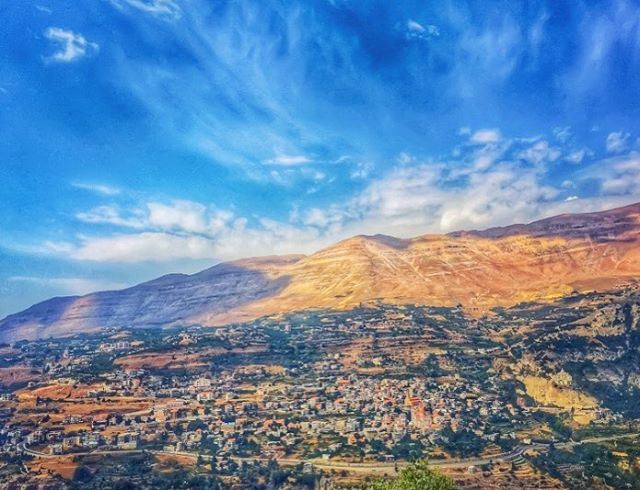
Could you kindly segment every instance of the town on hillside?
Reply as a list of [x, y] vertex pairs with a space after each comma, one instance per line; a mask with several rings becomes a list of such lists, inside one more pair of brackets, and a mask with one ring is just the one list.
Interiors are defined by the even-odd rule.
[[518, 305], [479, 316], [460, 308], [376, 305], [344, 311], [304, 311], [215, 328], [192, 325], [169, 328], [109, 328], [97, 333], [6, 344], [0, 348], [0, 479], [10, 488], [76, 488], [100, 488], [108, 482], [128, 482], [143, 488], [169, 488], [178, 480], [211, 488], [358, 488], [371, 479], [395, 475], [410, 462], [425, 460], [465, 488], [575, 488], [601, 484], [616, 488], [634, 488], [640, 474], [640, 451], [636, 438], [640, 431], [640, 374], [637, 359], [640, 342], [640, 298], [635, 287], [610, 293], [576, 294], [555, 303]]

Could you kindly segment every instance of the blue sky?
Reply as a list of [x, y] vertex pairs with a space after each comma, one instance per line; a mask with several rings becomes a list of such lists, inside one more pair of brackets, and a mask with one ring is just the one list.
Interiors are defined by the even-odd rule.
[[124, 287], [170, 271], [192, 272], [219, 261], [251, 255], [309, 252], [356, 233], [383, 233], [406, 236], [523, 222], [562, 212], [603, 209], [640, 200], [640, 4], [629, 1], [397, 1], [313, 1], [85, 0], [27, 0], [0, 4], [0, 312], [1, 316], [53, 295], [82, 294], [96, 289]]

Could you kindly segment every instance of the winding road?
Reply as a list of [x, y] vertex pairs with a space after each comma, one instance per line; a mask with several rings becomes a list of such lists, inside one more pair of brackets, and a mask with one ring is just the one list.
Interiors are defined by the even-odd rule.
[[[299, 464], [309, 464], [318, 469], [333, 470], [341, 470], [365, 472], [376, 472], [394, 470], [410, 464], [404, 461], [392, 462], [355, 463], [327, 460], [316, 458], [311, 459], [297, 458], [275, 458], [279, 465], [286, 466], [295, 466]], [[516, 460], [528, 449], [546, 451], [550, 449], [550, 444], [519, 445], [510, 451], [490, 456], [429, 461], [431, 466], [439, 468], [466, 468], [474, 466], [480, 466], [497, 462], [506, 462]], [[187, 457], [195, 459], [199, 457], [205, 461], [210, 461], [213, 456], [189, 452], [176, 452], [157, 450], [136, 449], [126, 450], [101, 450], [61, 454], [51, 454], [35, 450], [29, 447], [24, 443], [20, 443], [17, 447], [26, 454], [39, 458], [48, 459], [64, 458], [74, 456], [116, 455], [149, 453]], [[578, 441], [569, 441], [555, 444], [556, 448], [564, 449], [587, 443], [610, 442], [616, 440], [639, 437], [640, 433], [633, 433], [589, 438]], [[236, 463], [246, 462], [267, 461], [267, 458], [253, 457], [231, 457]]]

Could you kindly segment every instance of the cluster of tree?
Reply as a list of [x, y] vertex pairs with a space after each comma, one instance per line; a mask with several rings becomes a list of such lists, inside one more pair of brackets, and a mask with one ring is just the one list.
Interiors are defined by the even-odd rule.
[[253, 490], [270, 490], [293, 487], [299, 489], [310, 489], [315, 488], [320, 475], [312, 471], [305, 471], [304, 465], [299, 465], [293, 468], [281, 468], [275, 460], [270, 460], [266, 465], [261, 463], [243, 463], [239, 469], [238, 475], [243, 484], [248, 485], [245, 488]]
[[449, 453], [458, 457], [466, 457], [479, 455], [486, 445], [486, 442], [472, 431], [467, 429], [461, 429], [457, 431], [453, 431], [450, 426], [447, 426], [441, 431], [442, 443], [443, 448], [449, 452]]
[[364, 488], [366, 490], [457, 490], [458, 488], [453, 479], [433, 469], [425, 462], [419, 462], [402, 469], [398, 477], [394, 479], [380, 479], [367, 484]]

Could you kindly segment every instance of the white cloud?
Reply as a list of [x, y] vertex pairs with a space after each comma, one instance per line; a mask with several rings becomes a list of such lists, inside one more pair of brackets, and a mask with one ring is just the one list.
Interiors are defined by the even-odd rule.
[[204, 233], [207, 229], [207, 224], [205, 216], [206, 211], [206, 207], [201, 204], [189, 201], [180, 201], [174, 201], [168, 205], [157, 202], [152, 202], [147, 204], [148, 212], [147, 222], [150, 227], [165, 230], [178, 230], [196, 233]]
[[23, 276], [12, 276], [8, 280], [18, 282], [24, 282], [46, 287], [52, 287], [62, 291], [64, 294], [77, 295], [82, 295], [101, 290], [112, 290], [125, 288], [126, 284], [110, 281], [73, 277], [45, 277]]
[[442, 207], [440, 226], [441, 231], [452, 231], [463, 228], [482, 228], [491, 226], [508, 224], [514, 221], [527, 221], [538, 215], [542, 206], [556, 197], [558, 191], [541, 183], [537, 175], [532, 172], [521, 172], [506, 166], [501, 169], [496, 169], [484, 174], [473, 174], [467, 186], [456, 190], [448, 196]]
[[[446, 201], [441, 223], [443, 231], [450, 231], [457, 228], [494, 226], [496, 224], [507, 224], [514, 221], [526, 221], [539, 214], [540, 206], [557, 196], [557, 191], [551, 187], [542, 183], [537, 175], [532, 171], [526, 171], [522, 172], [505, 164], [504, 167], [492, 170], [486, 174], [479, 173], [472, 175], [467, 186], [456, 192], [454, 198]], [[459, 210], [457, 204], [458, 198], [462, 204]]]
[[572, 136], [571, 128], [568, 126], [566, 127], [556, 127], [553, 131], [554, 135], [559, 142], [565, 144]]
[[564, 160], [570, 163], [577, 164], [582, 163], [585, 158], [593, 155], [593, 151], [585, 147], [584, 148], [578, 149], [571, 152], [564, 157]]
[[85, 212], [80, 212], [76, 214], [76, 218], [81, 221], [88, 223], [99, 224], [109, 224], [123, 227], [134, 228], [141, 228], [145, 227], [145, 222], [142, 218], [140, 210], [135, 210], [129, 217], [123, 217], [119, 207], [102, 205]]
[[[430, 232], [443, 233], [464, 229], [479, 229], [529, 221], [567, 212], [585, 212], [611, 208], [625, 204], [640, 195], [640, 161], [637, 156], [615, 162], [607, 171], [607, 180], [602, 183], [603, 195], [590, 197], [564, 196], [560, 189], [545, 183], [545, 173], [533, 166], [523, 168], [506, 159], [498, 160], [489, 168], [475, 168], [472, 160], [464, 171], [452, 172], [448, 165], [420, 164], [409, 167], [399, 166], [383, 178], [372, 181], [364, 191], [346, 203], [325, 209], [316, 208], [298, 213], [301, 224], [317, 227], [335, 237], [366, 233], [370, 234], [381, 233], [410, 237]], [[561, 187], [572, 188], [577, 185], [570, 181], [564, 181]], [[597, 174], [601, 179], [605, 172], [600, 168]]]
[[561, 184], [561, 187], [566, 189], [575, 187], [575, 183], [573, 181], [566, 179], [568, 180], [564, 180]]
[[453, 174], [445, 164], [420, 164], [409, 167], [399, 166], [383, 178], [371, 182], [365, 190], [347, 203], [324, 210], [316, 208], [301, 214], [301, 222], [306, 225], [316, 226], [336, 236], [360, 233], [385, 233], [408, 237], [428, 232], [447, 232], [463, 228], [479, 228], [518, 221], [525, 221], [539, 216], [545, 204], [556, 198], [558, 191], [542, 183], [536, 169], [524, 170], [507, 163], [502, 162], [488, 170], [469, 168], [466, 172]]
[[406, 35], [407, 39], [427, 39], [431, 37], [436, 37], [440, 35], [440, 32], [438, 27], [434, 25], [423, 25], [414, 20], [409, 19], [406, 24]]
[[373, 165], [369, 162], [358, 162], [355, 167], [350, 173], [350, 178], [354, 180], [363, 180], [367, 178], [373, 169]]
[[313, 180], [317, 182], [324, 180], [327, 176], [326, 173], [319, 171], [315, 171], [312, 176]]
[[186, 259], [229, 260], [258, 255], [299, 253], [313, 251], [326, 244], [326, 240], [322, 240], [317, 229], [310, 227], [300, 227], [272, 220], [261, 219], [257, 227], [249, 228], [246, 219], [238, 218], [224, 225], [218, 232], [204, 235], [183, 233], [156, 232], [146, 231], [138, 233], [120, 234], [98, 237], [81, 237], [80, 243], [67, 255], [76, 260], [86, 261], [128, 263], [155, 262], [167, 262]]
[[561, 153], [560, 149], [556, 147], [551, 147], [546, 140], [540, 140], [527, 148], [520, 151], [517, 155], [517, 157], [535, 165], [538, 165], [547, 162], [554, 162], [560, 157]]
[[[530, 221], [546, 216], [567, 212], [580, 212], [582, 205], [586, 211], [622, 205], [640, 196], [640, 156], [632, 153], [624, 158], [618, 157], [592, 165], [591, 175], [580, 169], [575, 182], [567, 179], [556, 185], [549, 178], [551, 170], [543, 163], [556, 161], [562, 157], [562, 150], [541, 139], [515, 139], [466, 148], [458, 161], [439, 163], [430, 162], [422, 163], [412, 155], [403, 154], [396, 168], [382, 178], [373, 181], [358, 195], [344, 203], [324, 209], [316, 208], [306, 211], [298, 211], [295, 218], [302, 224], [316, 227], [335, 236], [363, 233], [384, 233], [408, 237], [430, 232], [448, 232], [460, 229], [481, 228]], [[594, 178], [601, 189], [601, 195], [577, 195], [583, 189], [589, 189]], [[569, 197], [561, 189], [575, 189]], [[592, 154], [585, 147], [584, 154]]]
[[606, 146], [607, 152], [612, 153], [619, 153], [623, 152], [628, 148], [629, 144], [630, 134], [621, 131], [619, 132], [613, 132], [608, 135], [606, 141]]
[[418, 32], [424, 32], [426, 31], [424, 27], [420, 24], [417, 22], [413, 20], [408, 20], [407, 23], [407, 28], [409, 31]]
[[174, 200], [168, 203], [149, 202], [125, 212], [120, 207], [108, 205], [99, 206], [88, 211], [77, 213], [76, 218], [87, 223], [104, 224], [110, 224], [126, 228], [141, 229], [146, 229], [154, 231], [162, 231], [209, 234], [215, 233], [233, 217], [233, 213], [223, 210], [211, 210], [202, 204], [191, 201], [181, 200]]
[[128, 6], [143, 12], [149, 14], [162, 18], [177, 19], [182, 15], [182, 10], [176, 1], [172, 0], [110, 0], [114, 6], [121, 10]]
[[315, 227], [299, 226], [259, 217], [256, 224], [249, 226], [247, 218], [235, 216], [232, 211], [216, 209], [193, 201], [175, 200], [167, 203], [153, 202], [142, 204], [132, 210], [124, 211], [114, 206], [102, 206], [77, 214], [77, 218], [85, 222], [109, 224], [138, 231], [132, 233], [122, 232], [104, 236], [79, 236], [76, 244], [49, 242], [39, 248], [39, 252], [60, 255], [83, 261], [136, 263], [141, 262], [165, 262], [183, 259], [225, 260], [269, 253], [290, 253], [314, 250], [325, 243]]
[[217, 259], [214, 242], [210, 239], [197, 236], [182, 236], [156, 232], [144, 232], [137, 234], [121, 234], [103, 237], [84, 238], [82, 242], [71, 255], [73, 259], [86, 261], [135, 263], [142, 262], [161, 262], [179, 259]]
[[604, 162], [606, 165], [592, 169], [592, 175], [601, 181], [601, 191], [606, 194], [621, 195], [640, 195], [640, 154], [633, 152], [628, 155], [613, 158]]
[[486, 170], [497, 161], [503, 157], [508, 145], [496, 143], [487, 143], [480, 147], [476, 147], [470, 156], [472, 166], [467, 168], [458, 169], [459, 174], [465, 174], [472, 170]]
[[121, 193], [120, 189], [109, 185], [103, 184], [98, 184], [78, 182], [74, 182], [70, 184], [76, 188], [88, 191], [107, 196], [112, 196], [117, 195]]
[[397, 162], [403, 165], [409, 164], [415, 160], [415, 157], [405, 152], [401, 152], [398, 156], [397, 158]]
[[[300, 212], [302, 223], [349, 235], [359, 233], [385, 233], [408, 237], [430, 232], [448, 232], [460, 229], [481, 228], [525, 222], [560, 213], [604, 209], [625, 204], [640, 197], [640, 154], [635, 153], [591, 164], [590, 174], [581, 169], [576, 176], [577, 182], [565, 180], [556, 187], [549, 178], [549, 170], [543, 165], [524, 166], [513, 159], [514, 153], [529, 162], [538, 164], [559, 159], [562, 151], [542, 139], [523, 149], [519, 146], [523, 140], [512, 142], [504, 141], [499, 144], [490, 143], [476, 150], [469, 151], [458, 161], [439, 164], [418, 162], [411, 156], [412, 165], [400, 165], [382, 178], [372, 181], [364, 191], [346, 203], [323, 210], [315, 209], [307, 213]], [[577, 196], [586, 179], [597, 181], [601, 189], [600, 196]], [[575, 189], [568, 197], [562, 190]]]
[[473, 143], [483, 144], [490, 143], [495, 143], [501, 140], [501, 134], [499, 130], [495, 129], [482, 129], [473, 133], [470, 139]]
[[45, 37], [57, 45], [59, 49], [51, 55], [45, 58], [46, 61], [65, 63], [72, 62], [87, 56], [91, 56], [99, 51], [99, 44], [87, 41], [83, 35], [57, 27], [50, 27], [44, 33]]
[[347, 211], [346, 206], [343, 208], [333, 205], [327, 208], [313, 208], [297, 213], [297, 218], [291, 220], [304, 224], [304, 225], [314, 227], [323, 232], [330, 228], [343, 229], [346, 222]]
[[302, 155], [279, 155], [272, 159], [266, 161], [265, 163], [275, 165], [290, 166], [301, 165], [309, 163], [312, 161], [309, 157]]

